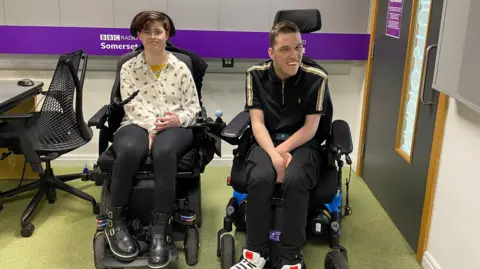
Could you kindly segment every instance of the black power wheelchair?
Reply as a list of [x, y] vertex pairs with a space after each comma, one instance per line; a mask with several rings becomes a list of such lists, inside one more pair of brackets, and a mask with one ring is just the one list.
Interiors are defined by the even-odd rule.
[[[95, 181], [97, 186], [102, 184], [100, 213], [97, 217], [97, 230], [93, 239], [94, 251], [94, 261], [96, 268], [119, 268], [144, 267], [148, 266], [149, 235], [150, 231], [148, 227], [150, 213], [153, 209], [153, 188], [154, 184], [153, 163], [151, 156], [147, 157], [137, 172], [130, 198], [130, 203], [126, 211], [128, 228], [131, 235], [138, 242], [139, 252], [137, 259], [131, 262], [123, 262], [114, 258], [109, 248], [104, 229], [108, 225], [106, 213], [110, 206], [110, 187], [113, 165], [115, 161], [115, 153], [109, 144], [113, 139], [113, 134], [119, 127], [124, 114], [123, 106], [135, 97], [138, 92], [134, 93], [126, 100], [121, 100], [119, 74], [123, 64], [143, 51], [142, 47], [124, 55], [118, 62], [115, 81], [112, 90], [110, 104], [102, 107], [88, 122], [88, 126], [94, 126], [100, 130], [99, 145], [99, 157], [93, 171], [85, 171], [89, 180]], [[219, 135], [226, 124], [221, 119], [222, 113], [218, 110], [216, 120], [207, 117], [205, 109], [202, 104], [202, 110], [196, 116], [196, 120], [193, 126], [189, 127], [193, 130], [195, 138], [192, 149], [179, 160], [176, 181], [176, 201], [174, 210], [173, 237], [175, 241], [183, 241], [186, 263], [191, 266], [197, 264], [198, 260], [199, 238], [199, 229], [202, 223], [201, 188], [200, 177], [206, 166], [213, 158], [215, 153], [221, 157], [221, 142]], [[173, 51], [169, 51], [188, 66], [193, 76], [192, 59], [188, 55]], [[178, 259], [178, 249], [174, 245], [171, 250], [173, 263]], [[198, 93], [199, 99], [202, 94]]]
[[[322, 143], [322, 180], [311, 193], [310, 200], [307, 233], [310, 237], [327, 237], [330, 241], [330, 248], [333, 250], [326, 255], [324, 266], [329, 269], [348, 269], [347, 250], [339, 244], [341, 224], [342, 219], [352, 213], [349, 206], [348, 193], [350, 177], [346, 180], [346, 206], [343, 205], [342, 189], [343, 185], [342, 180], [343, 157], [351, 168], [351, 160], [349, 156], [353, 149], [349, 124], [342, 120], [335, 120], [332, 124], [333, 104], [327, 88], [326, 90], [327, 106], [325, 115], [321, 119], [316, 136]], [[221, 138], [229, 144], [239, 146], [233, 150], [234, 157], [231, 172], [226, 183], [234, 188], [233, 194], [226, 207], [226, 215], [224, 219], [224, 227], [217, 232], [217, 256], [221, 258], [221, 269], [228, 269], [236, 263], [235, 252], [235, 242], [233, 236], [225, 233], [232, 232], [232, 224], [235, 225], [237, 231], [246, 231], [246, 206], [248, 199], [245, 172], [245, 159], [250, 148], [255, 142], [250, 123], [249, 113], [245, 111], [238, 114], [222, 131]], [[302, 33], [309, 33], [319, 30], [321, 26], [320, 12], [316, 10], [285, 10], [277, 12], [275, 22], [288, 20], [296, 24], [300, 29]], [[277, 261], [279, 254], [280, 221], [282, 217], [282, 204], [281, 185], [277, 185], [272, 198], [272, 209], [274, 213], [270, 233], [270, 257], [267, 263], [267, 268], [271, 268]], [[303, 61], [309, 65], [319, 66], [316, 62], [304, 56]]]

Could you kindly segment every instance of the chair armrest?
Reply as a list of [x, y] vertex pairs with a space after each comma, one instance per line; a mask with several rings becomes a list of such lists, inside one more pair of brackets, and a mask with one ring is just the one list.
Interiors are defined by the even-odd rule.
[[16, 114], [4, 114], [0, 115], [0, 121], [2, 121], [13, 127], [14, 131], [16, 132], [20, 131], [20, 132], [25, 130], [34, 124], [40, 114], [39, 112], [32, 112], [34, 113]]
[[109, 105], [105, 105], [97, 111], [88, 121], [88, 126], [90, 127], [94, 126], [98, 129], [101, 129], [104, 125], [107, 119], [107, 112]]
[[8, 114], [0, 115], [0, 121], [13, 122], [11, 121], [20, 120], [27, 120], [34, 116], [36, 114], [30, 113], [28, 114]]
[[335, 120], [332, 124], [332, 128], [330, 142], [330, 149], [335, 152], [341, 155], [346, 155], [350, 154], [353, 150], [353, 146], [351, 134], [350, 129], [348, 123], [342, 120]]
[[29, 132], [29, 127], [33, 125], [38, 118], [40, 114], [39, 112], [32, 112], [34, 113], [22, 114], [4, 114], [0, 115], [0, 121], [3, 121], [7, 123], [7, 125], [11, 126], [11, 133], [8, 133], [9, 136], [18, 138], [20, 143], [20, 147], [23, 155], [24, 155], [27, 162], [29, 162], [34, 172], [38, 173], [42, 173], [43, 169], [41, 165], [41, 161], [40, 157], [35, 150], [39, 142], [34, 132]]
[[249, 125], [250, 123], [250, 117], [248, 112], [244, 111], [236, 115], [228, 125], [222, 130], [221, 134], [221, 138], [228, 143], [232, 145], [236, 145], [239, 143], [239, 139], [243, 134]]

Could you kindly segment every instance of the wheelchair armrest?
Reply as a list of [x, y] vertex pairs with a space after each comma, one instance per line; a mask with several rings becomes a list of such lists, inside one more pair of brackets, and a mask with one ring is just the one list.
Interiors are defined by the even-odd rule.
[[224, 123], [220, 116], [215, 120], [207, 116], [207, 114], [206, 110], [203, 106], [200, 111], [196, 114], [195, 122], [191, 125], [191, 128], [203, 128], [208, 127], [207, 129], [212, 133], [217, 136], [220, 136], [221, 131], [225, 128], [225, 121]]
[[332, 124], [332, 128], [330, 142], [330, 149], [335, 152], [339, 153], [341, 155], [346, 155], [350, 154], [353, 150], [353, 146], [351, 134], [350, 129], [348, 123], [342, 120], [335, 120]]
[[190, 126], [193, 128], [198, 128], [205, 127], [207, 124], [207, 115], [206, 110], [202, 105], [201, 110], [202, 111], [197, 112], [195, 119], [195, 122]]
[[236, 145], [239, 143], [239, 139], [243, 134], [247, 128], [250, 123], [250, 117], [248, 112], [247, 111], [243, 111], [236, 115], [232, 121], [222, 130], [221, 134], [221, 138], [228, 143], [232, 145]]
[[90, 127], [95, 126], [97, 129], [101, 129], [104, 125], [107, 119], [107, 111], [109, 107], [109, 105], [105, 105], [97, 111], [88, 121], [88, 126]]

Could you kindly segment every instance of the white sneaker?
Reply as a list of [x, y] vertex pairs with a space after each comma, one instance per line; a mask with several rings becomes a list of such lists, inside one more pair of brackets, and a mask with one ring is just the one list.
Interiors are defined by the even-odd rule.
[[238, 263], [231, 267], [230, 269], [263, 269], [266, 263], [266, 260], [258, 253], [244, 249], [243, 252], [243, 259]]
[[300, 269], [302, 268], [301, 264], [298, 264], [294, 265], [285, 265], [280, 269]]

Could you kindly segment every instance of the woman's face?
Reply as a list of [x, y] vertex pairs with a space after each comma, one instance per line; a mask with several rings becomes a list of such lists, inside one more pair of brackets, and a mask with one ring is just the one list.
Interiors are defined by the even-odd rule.
[[166, 43], [168, 39], [168, 35], [163, 26], [161, 22], [155, 22], [150, 25], [150, 29], [147, 29], [139, 33], [139, 37], [142, 43], [146, 50], [153, 51], [161, 51], [165, 49]]

